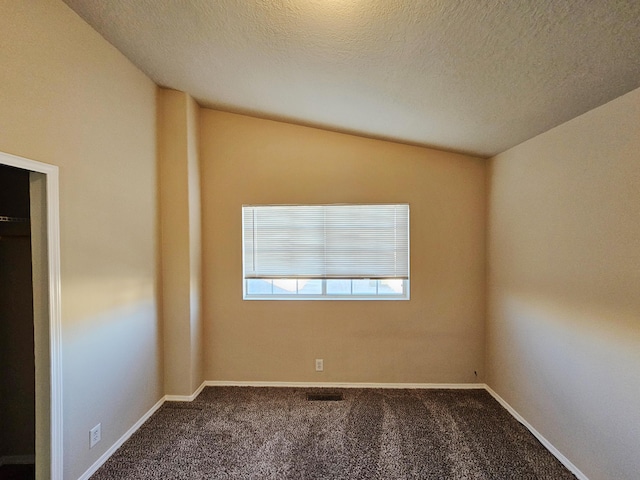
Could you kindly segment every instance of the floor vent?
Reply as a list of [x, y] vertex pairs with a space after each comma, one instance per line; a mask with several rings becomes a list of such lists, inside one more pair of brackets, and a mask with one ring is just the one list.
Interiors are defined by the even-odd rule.
[[307, 393], [307, 401], [343, 401], [343, 393]]

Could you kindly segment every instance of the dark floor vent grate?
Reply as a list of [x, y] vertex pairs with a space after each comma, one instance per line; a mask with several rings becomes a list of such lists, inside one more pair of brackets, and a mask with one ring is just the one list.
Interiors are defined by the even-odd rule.
[[343, 393], [307, 393], [307, 401], [343, 401]]

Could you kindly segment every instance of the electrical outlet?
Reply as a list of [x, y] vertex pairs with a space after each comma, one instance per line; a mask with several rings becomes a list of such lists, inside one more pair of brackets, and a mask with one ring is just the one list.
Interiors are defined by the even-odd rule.
[[90, 430], [90, 448], [92, 448], [98, 443], [101, 441], [101, 423], [100, 423], [94, 427]]
[[323, 363], [323, 359], [315, 359], [315, 370], [319, 372], [323, 371], [324, 367]]

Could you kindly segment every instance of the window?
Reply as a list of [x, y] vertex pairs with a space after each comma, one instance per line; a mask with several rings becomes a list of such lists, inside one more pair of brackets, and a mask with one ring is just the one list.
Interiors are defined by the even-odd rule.
[[284, 299], [400, 300], [409, 298], [409, 204], [386, 204], [382, 205], [303, 205], [243, 206], [243, 299]]

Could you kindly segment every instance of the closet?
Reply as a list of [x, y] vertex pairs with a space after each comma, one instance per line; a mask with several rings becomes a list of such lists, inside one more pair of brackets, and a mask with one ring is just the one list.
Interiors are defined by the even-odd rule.
[[29, 177], [29, 171], [0, 165], [0, 479], [10, 470], [19, 470], [26, 473], [6, 478], [34, 478], [27, 473], [34, 469], [28, 465], [35, 462], [35, 375], [32, 264], [31, 243]]

